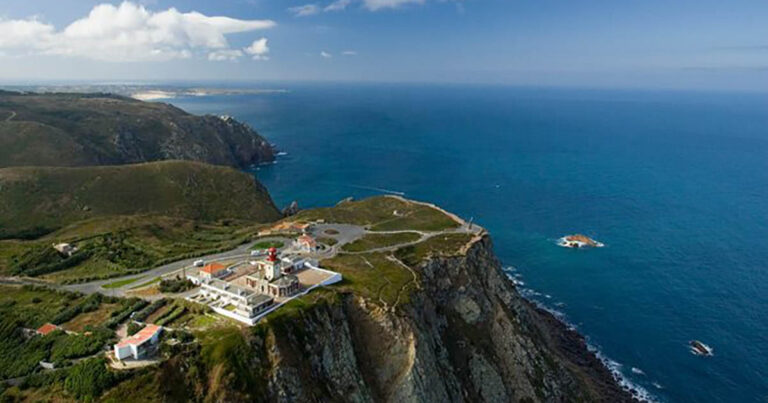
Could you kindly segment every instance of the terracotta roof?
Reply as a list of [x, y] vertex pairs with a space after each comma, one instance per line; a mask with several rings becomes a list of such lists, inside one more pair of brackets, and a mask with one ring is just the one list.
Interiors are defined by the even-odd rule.
[[317, 244], [316, 243], [315, 239], [308, 235], [305, 234], [298, 237], [298, 241], [301, 243], [307, 244], [311, 246], [315, 246]]
[[58, 326], [55, 325], [50, 323], [46, 323], [38, 329], [36, 331], [37, 333], [42, 335], [46, 335], [58, 329]]
[[124, 347], [128, 345], [139, 345], [147, 341], [161, 329], [159, 325], [149, 324], [135, 334], [120, 341], [117, 345], [119, 347]]
[[214, 274], [226, 269], [226, 266], [222, 264], [215, 262], [206, 265], [199, 271], [210, 274]]

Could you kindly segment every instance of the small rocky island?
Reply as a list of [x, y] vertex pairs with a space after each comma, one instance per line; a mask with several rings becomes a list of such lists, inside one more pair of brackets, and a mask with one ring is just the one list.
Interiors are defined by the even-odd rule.
[[559, 239], [557, 244], [563, 247], [578, 249], [582, 248], [586, 248], [603, 247], [604, 244], [593, 239], [585, 235], [581, 234], [574, 234], [572, 235], [568, 235]]

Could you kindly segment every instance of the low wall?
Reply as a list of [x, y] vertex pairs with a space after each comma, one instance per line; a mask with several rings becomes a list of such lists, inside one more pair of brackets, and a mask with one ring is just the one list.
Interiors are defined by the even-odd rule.
[[259, 317], [253, 318], [246, 318], [233, 312], [223, 308], [215, 307], [208, 305], [213, 311], [222, 315], [241, 322], [248, 324], [249, 326], [253, 326], [257, 321]]

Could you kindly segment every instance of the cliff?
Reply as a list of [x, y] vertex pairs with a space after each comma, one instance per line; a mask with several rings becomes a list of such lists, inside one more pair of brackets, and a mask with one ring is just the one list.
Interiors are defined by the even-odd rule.
[[107, 94], [81, 94], [59, 93], [43, 94], [0, 92], [0, 167], [17, 166], [66, 166], [111, 165], [174, 159], [190, 160], [241, 168], [274, 160], [273, 148], [267, 141], [247, 125], [228, 117], [191, 115], [169, 104], [144, 102], [120, 96]]
[[632, 401], [631, 395], [619, 387], [609, 372], [587, 348], [583, 338], [550, 315], [523, 299], [503, 273], [487, 236], [481, 236], [457, 256], [429, 258], [414, 268], [415, 283], [404, 303], [391, 306], [350, 292], [321, 291], [314, 301], [287, 307], [261, 325], [205, 343], [200, 351], [191, 351], [167, 362], [161, 369], [159, 394], [166, 397], [183, 395], [189, 399], [216, 401], [398, 401], [446, 402], [451, 401], [600, 401], [613, 402]]

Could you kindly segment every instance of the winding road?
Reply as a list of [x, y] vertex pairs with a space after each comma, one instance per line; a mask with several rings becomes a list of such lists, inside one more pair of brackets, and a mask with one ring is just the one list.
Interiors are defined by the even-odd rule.
[[[473, 234], [480, 237], [486, 230], [479, 226], [465, 221], [459, 217], [440, 209], [458, 223], [458, 227], [445, 230], [435, 231], [404, 230], [392, 231], [371, 231], [360, 225], [326, 223], [313, 225], [309, 233], [316, 238], [328, 237], [336, 239], [336, 244], [313, 253], [310, 258], [320, 260], [330, 258], [341, 252], [352, 254], [392, 251], [402, 247], [417, 244], [435, 236], [458, 233]], [[12, 284], [28, 284], [43, 285], [61, 289], [89, 294], [99, 292], [106, 295], [115, 296], [123, 296], [134, 287], [141, 284], [139, 278], [148, 281], [160, 276], [164, 276], [192, 266], [194, 261], [201, 260], [205, 261], [243, 259], [250, 257], [251, 249], [254, 243], [250, 242], [241, 245], [229, 251], [177, 261], [142, 272], [125, 276], [79, 284], [63, 285], [57, 285], [35, 279], [10, 277], [0, 278], [0, 282]], [[340, 247], [357, 240], [368, 234], [396, 234], [399, 233], [416, 233], [420, 235], [419, 239], [412, 241], [367, 250], [359, 252], [350, 252], [342, 251]], [[260, 238], [259, 241], [272, 240], [280, 240], [286, 244], [282, 249], [289, 248], [290, 239], [277, 235], [277, 236]], [[136, 278], [136, 281], [114, 288], [103, 288], [104, 285]], [[421, 203], [434, 208], [439, 208], [431, 204]]]

